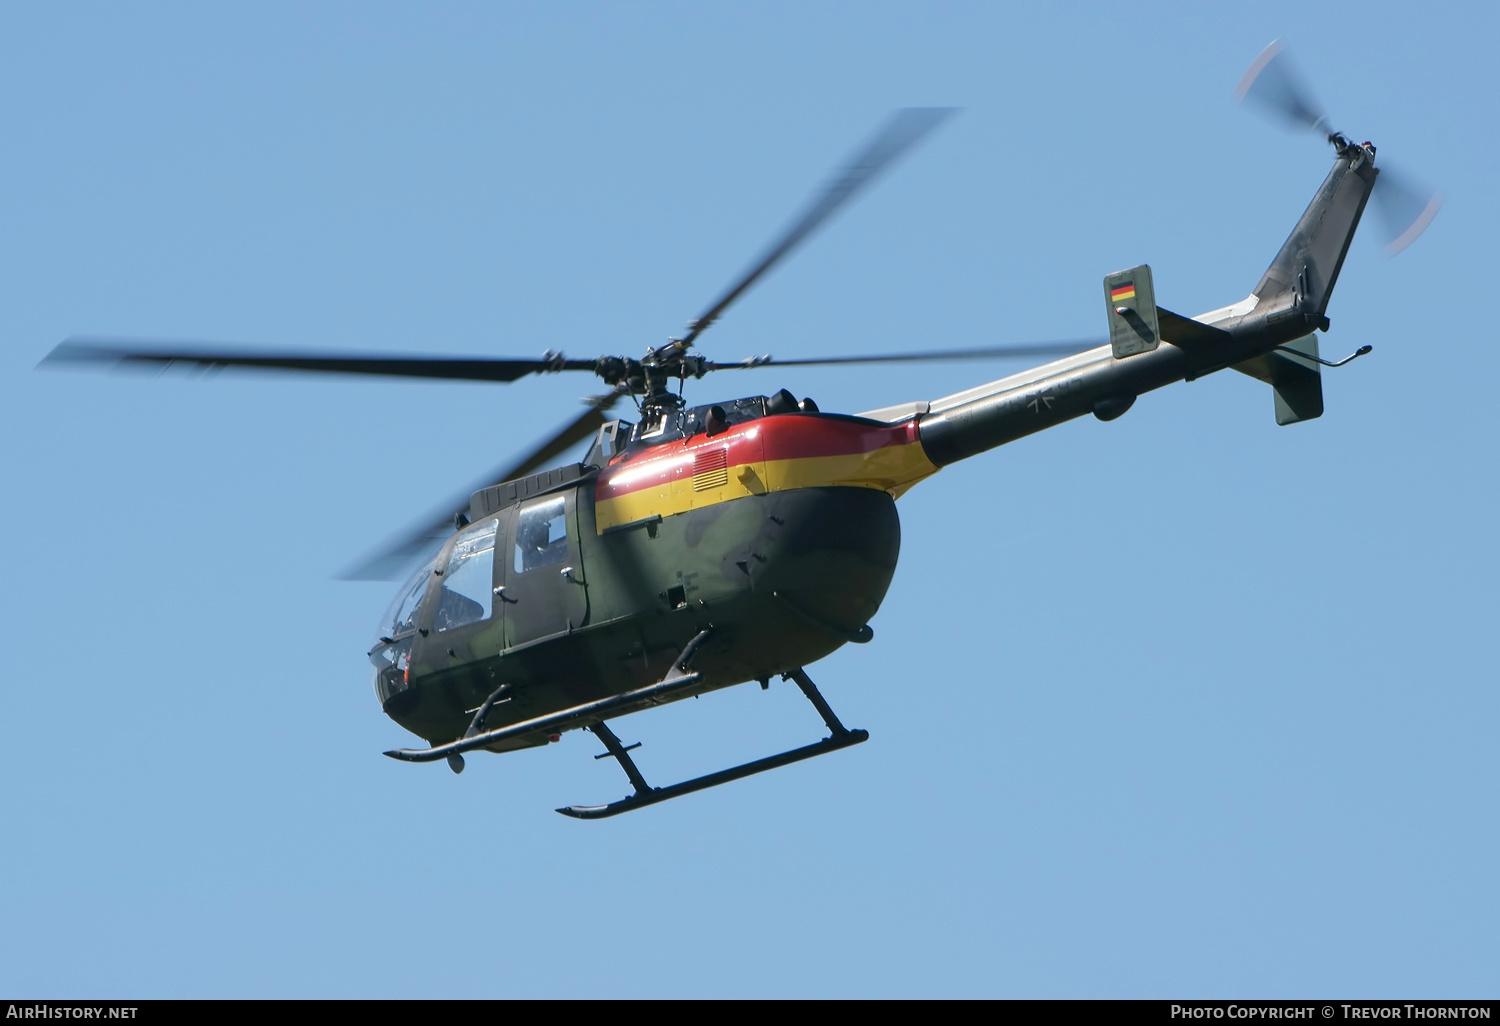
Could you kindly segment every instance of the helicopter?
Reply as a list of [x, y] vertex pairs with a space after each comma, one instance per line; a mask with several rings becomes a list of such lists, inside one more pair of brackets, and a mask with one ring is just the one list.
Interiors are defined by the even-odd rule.
[[[1439, 196], [1392, 184], [1372, 145], [1335, 132], [1301, 86], [1276, 41], [1253, 62], [1236, 92], [1321, 135], [1335, 150], [1334, 164], [1269, 267], [1246, 299], [1190, 318], [1157, 305], [1149, 264], [1105, 274], [1101, 288], [1108, 340], [1098, 345], [1064, 342], [842, 357], [711, 361], [694, 344], [745, 292], [952, 115], [950, 107], [897, 110], [754, 261], [676, 337], [636, 358], [609, 355], [583, 360], [552, 351], [531, 359], [257, 351], [73, 337], [54, 348], [43, 365], [172, 365], [500, 382], [567, 371], [594, 374], [608, 389], [521, 458], [490, 474], [344, 574], [353, 579], [387, 579], [417, 563], [382, 618], [369, 657], [382, 710], [428, 746], [384, 752], [406, 763], [444, 762], [457, 774], [471, 751], [502, 753], [548, 745], [575, 728], [591, 732], [628, 777], [633, 792], [617, 801], [556, 809], [579, 820], [606, 818], [865, 742], [869, 733], [843, 724], [805, 670], [845, 645], [872, 642], [870, 625], [893, 580], [901, 545], [897, 499], [940, 469], [1085, 414], [1113, 422], [1149, 391], [1230, 368], [1270, 384], [1278, 426], [1316, 419], [1324, 410], [1321, 373], [1372, 351], [1368, 344], [1336, 362], [1321, 357], [1317, 335], [1330, 329], [1327, 308], [1343, 262], [1372, 194], [1392, 203], [1391, 251], [1408, 246], [1437, 215]], [[806, 745], [671, 785], [652, 786], [609, 723], [625, 715], [754, 680], [766, 689], [774, 677], [794, 682], [827, 725], [828, 736]], [[1054, 357], [1040, 366], [943, 397], [850, 414], [829, 412], [787, 390], [688, 407], [682, 385], [718, 371], [823, 365], [1028, 357]], [[548, 464], [587, 441], [581, 460], [554, 468]], [[609, 416], [626, 400], [636, 407], [634, 422]]]

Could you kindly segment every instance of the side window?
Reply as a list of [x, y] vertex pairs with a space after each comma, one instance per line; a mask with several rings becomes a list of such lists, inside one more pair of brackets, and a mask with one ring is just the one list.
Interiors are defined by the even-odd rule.
[[565, 562], [567, 555], [565, 498], [560, 496], [537, 501], [522, 508], [519, 516], [514, 553], [514, 571], [518, 573]]
[[492, 613], [494, 569], [494, 551], [498, 519], [490, 519], [465, 531], [458, 537], [441, 580], [442, 584], [434, 619], [435, 630], [442, 631], [459, 627], [488, 618]]

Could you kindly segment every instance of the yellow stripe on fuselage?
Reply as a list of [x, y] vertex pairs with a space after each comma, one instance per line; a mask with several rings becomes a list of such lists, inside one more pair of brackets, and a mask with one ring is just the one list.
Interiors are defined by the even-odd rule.
[[930, 461], [919, 443], [889, 446], [863, 453], [809, 457], [772, 461], [765, 463], [769, 490], [778, 491], [809, 487], [841, 486], [870, 488], [888, 491], [896, 498], [919, 481], [936, 473], [939, 468]]
[[887, 491], [896, 497], [938, 470], [917, 441], [904, 444], [885, 446], [868, 452], [751, 462], [729, 467], [727, 483], [699, 490], [694, 488], [694, 477], [685, 473], [656, 485], [597, 501], [595, 514], [598, 531], [656, 516], [666, 517], [749, 496], [810, 487], [861, 487]]

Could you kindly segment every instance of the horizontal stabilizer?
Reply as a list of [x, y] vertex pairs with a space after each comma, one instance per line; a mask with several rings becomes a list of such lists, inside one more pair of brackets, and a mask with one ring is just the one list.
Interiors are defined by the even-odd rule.
[[1318, 418], [1324, 411], [1320, 369], [1316, 359], [1319, 354], [1316, 334], [1309, 334], [1267, 353], [1233, 365], [1234, 369], [1270, 384], [1274, 390], [1276, 422], [1279, 426]]
[[1162, 339], [1188, 352], [1194, 353], [1210, 351], [1212, 346], [1220, 349], [1231, 340], [1232, 336], [1223, 330], [1177, 314], [1157, 306], [1156, 311]]

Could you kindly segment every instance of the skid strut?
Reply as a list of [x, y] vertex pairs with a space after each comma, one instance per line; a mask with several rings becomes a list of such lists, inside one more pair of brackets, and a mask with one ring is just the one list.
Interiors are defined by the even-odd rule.
[[[510, 690], [510, 684], [502, 684], [488, 696], [486, 700], [477, 710], [471, 722], [464, 735], [465, 739], [470, 738], [482, 732], [487, 716], [496, 703]], [[447, 755], [447, 761], [450, 768], [455, 774], [461, 773], [466, 765], [462, 755], [455, 753]]]
[[635, 789], [633, 794], [615, 802], [598, 806], [573, 806], [556, 809], [561, 814], [580, 819], [605, 818], [806, 759], [861, 743], [868, 739], [868, 732], [862, 729], [848, 730], [841, 722], [808, 676], [799, 667], [783, 677], [793, 680], [819, 713], [830, 730], [830, 736], [818, 742], [679, 783], [659, 788], [650, 786], [622, 743], [602, 719], [588, 727], [605, 745], [607, 753], [618, 761]]

